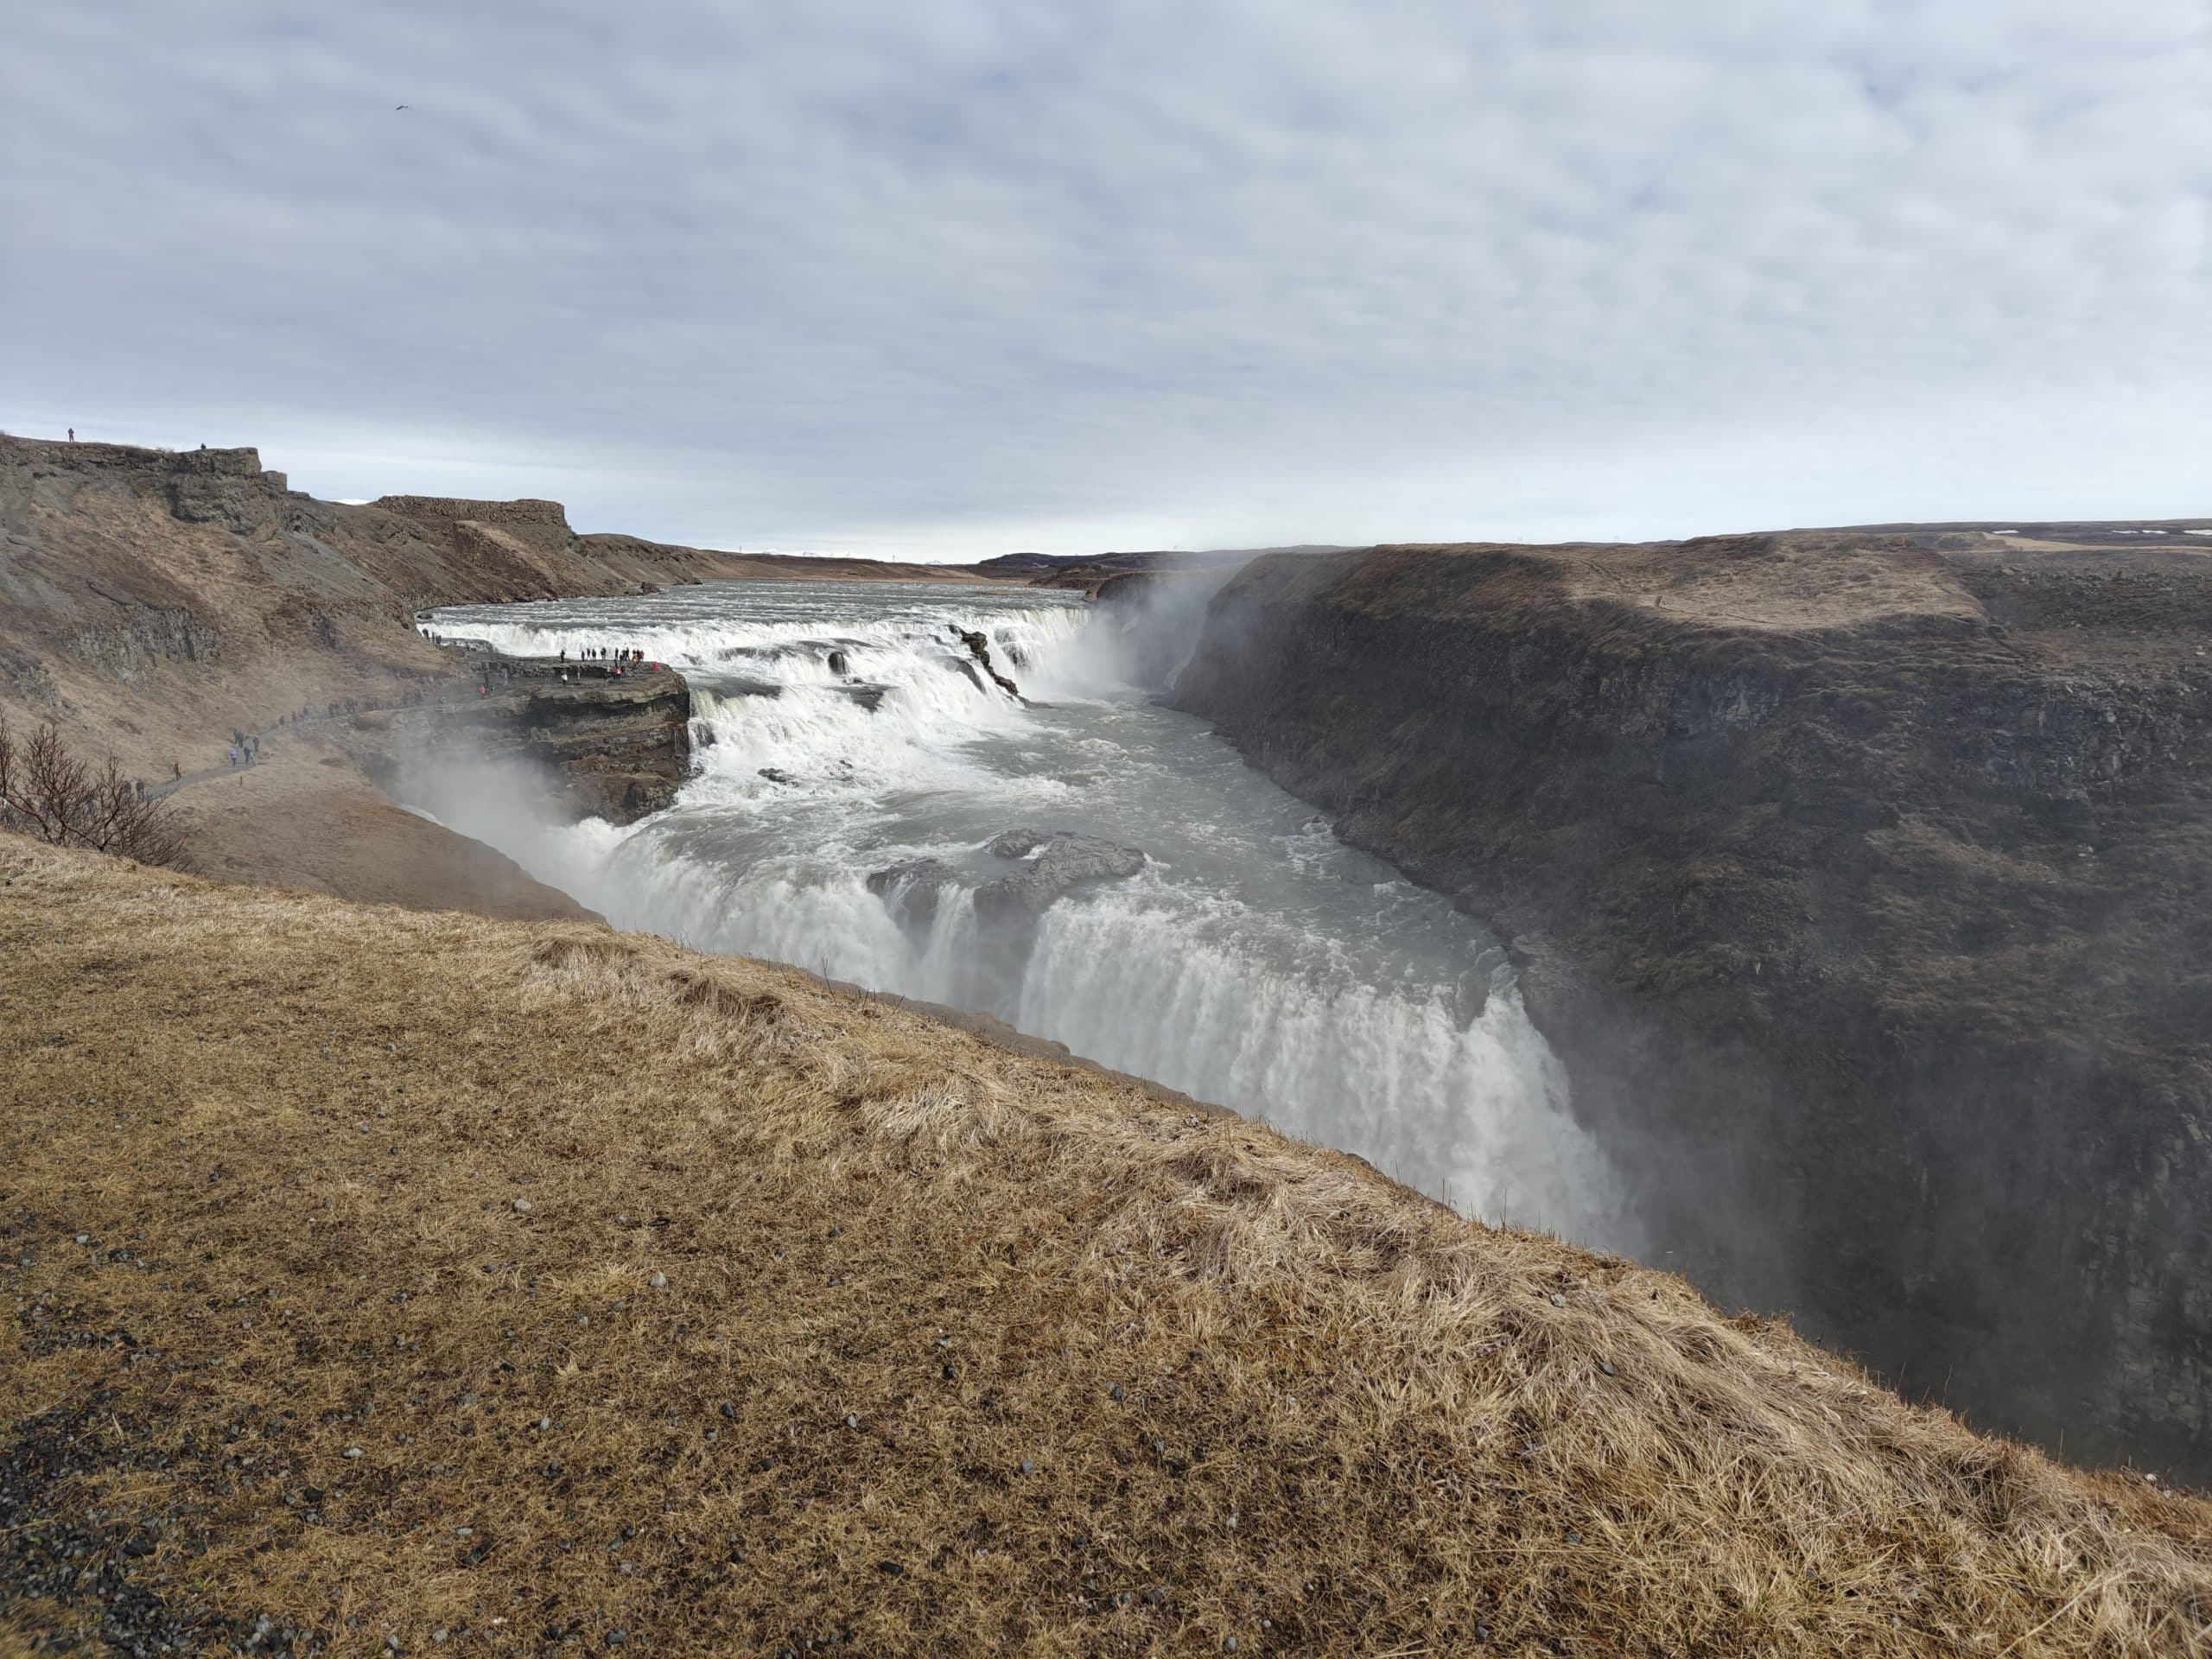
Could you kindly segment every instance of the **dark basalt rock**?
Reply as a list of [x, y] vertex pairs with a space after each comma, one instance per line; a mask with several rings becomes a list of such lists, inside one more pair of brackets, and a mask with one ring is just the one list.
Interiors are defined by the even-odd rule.
[[1018, 685], [1011, 679], [998, 671], [994, 664], [987, 636], [978, 631], [960, 630], [956, 627], [953, 631], [982, 670], [997, 686], [1009, 695], [1017, 697], [1020, 696]]
[[[1142, 868], [1147, 858], [1142, 850], [1071, 831], [1018, 829], [1003, 832], [985, 845], [998, 858], [1028, 861], [1007, 876], [973, 887], [977, 913], [986, 923], [1007, 925], [1033, 919], [1065, 893], [1076, 887], [1132, 876]], [[867, 876], [866, 884], [900, 920], [911, 925], [925, 926], [933, 919], [945, 890], [969, 887], [969, 877], [939, 859], [924, 857], [895, 862]]]
[[690, 692], [682, 675], [667, 669], [612, 678], [578, 678], [576, 665], [532, 661], [509, 664], [512, 675], [484, 696], [453, 703], [392, 710], [356, 723], [366, 737], [360, 760], [373, 775], [395, 775], [401, 753], [459, 753], [529, 762], [550, 788], [550, 808], [575, 819], [595, 816], [623, 825], [668, 807], [691, 772]]
[[1509, 938], [1529, 1013], [1568, 1067], [1575, 1106], [1635, 1176], [1656, 1249], [1723, 1301], [1791, 1312], [1805, 1332], [1999, 1429], [2033, 1435], [2078, 1459], [2124, 1456], [2212, 1475], [2212, 983], [2204, 975], [2212, 917], [2212, 585], [2209, 562], [2075, 531], [2034, 548], [1897, 531], [1809, 531], [1655, 546], [1402, 548], [1256, 561], [1220, 593], [1175, 694], [1284, 785], [1331, 810], [1339, 834], [1471, 910]]
[[985, 850], [995, 857], [1010, 860], [1024, 858], [1057, 836], [1073, 837], [1077, 832], [1065, 829], [1047, 831], [1027, 828], [1018, 828], [1002, 831], [985, 844]]
[[965, 879], [958, 870], [936, 858], [925, 857], [903, 861], [872, 873], [865, 879], [868, 890], [880, 897], [894, 916], [912, 926], [925, 927], [934, 919], [944, 889], [965, 886]]
[[849, 662], [847, 653], [842, 650], [832, 650], [828, 653], [827, 664], [829, 671], [835, 675], [842, 676], [848, 673]]
[[1157, 570], [1135, 570], [1109, 575], [1097, 583], [1089, 596], [1094, 602], [1109, 608], [1126, 607], [1133, 609], [1160, 591], [1170, 578], [1170, 572]]
[[1019, 857], [1034, 852], [1025, 868], [976, 889], [977, 914], [987, 921], [1010, 922], [1042, 914], [1057, 898], [1073, 887], [1133, 876], [1143, 868], [1147, 857], [1141, 849], [1115, 843], [1103, 838], [1060, 831], [1046, 836], [1030, 830], [1006, 831], [988, 844], [988, 849], [1000, 857]]

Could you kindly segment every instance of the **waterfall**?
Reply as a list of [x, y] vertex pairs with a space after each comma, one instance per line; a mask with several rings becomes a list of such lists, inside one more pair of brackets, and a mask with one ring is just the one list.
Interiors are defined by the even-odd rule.
[[[876, 989], [985, 1011], [1090, 1058], [1344, 1148], [1468, 1212], [1625, 1248], [1632, 1242], [1615, 1171], [1570, 1111], [1560, 1069], [1523, 1014], [1496, 945], [1442, 901], [1351, 849], [1190, 719], [1156, 706], [1136, 680], [1124, 627], [1059, 592], [860, 583], [716, 583], [648, 598], [444, 610], [436, 631], [519, 655], [631, 646], [683, 670], [693, 686], [696, 772], [673, 810], [625, 830], [600, 823], [537, 828], [463, 781], [423, 804], [626, 927], [648, 929], [703, 950], [772, 958]], [[972, 889], [1016, 868], [985, 843], [1014, 825], [1072, 830], [1145, 849], [1137, 875], [1075, 888], [1012, 931], [980, 922]], [[963, 636], [978, 634], [1020, 695], [1005, 692], [976, 660]], [[1135, 642], [1160, 658], [1156, 632]]]

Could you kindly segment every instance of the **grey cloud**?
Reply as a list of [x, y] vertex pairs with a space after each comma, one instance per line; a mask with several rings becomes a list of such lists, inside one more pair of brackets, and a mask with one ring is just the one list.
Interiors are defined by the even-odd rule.
[[10, 355], [0, 424], [176, 442], [258, 441], [302, 483], [330, 495], [427, 487], [561, 494], [583, 523], [745, 545], [974, 547], [1513, 534], [1631, 534], [1916, 514], [2200, 512], [2212, 357], [2212, 10], [2201, 3], [1960, 0], [1946, 4], [1370, 3], [748, 4], [294, 7], [234, 0], [22, 10], [0, 71]]

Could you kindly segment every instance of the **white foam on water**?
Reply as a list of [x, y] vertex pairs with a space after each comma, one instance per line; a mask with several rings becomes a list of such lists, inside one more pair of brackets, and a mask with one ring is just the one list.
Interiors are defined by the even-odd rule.
[[1510, 987], [1501, 984], [1471, 1021], [1461, 1017], [1445, 988], [1361, 983], [1322, 940], [1287, 969], [1280, 953], [1243, 949], [1243, 935], [1265, 928], [1258, 919], [1217, 913], [1207, 927], [1141, 892], [1109, 890], [1046, 913], [1013, 1021], [1111, 1066], [1157, 1078], [1304, 1137], [1351, 1148], [1471, 1213], [1574, 1231], [1612, 1212], [1616, 1183], [1599, 1147], [1566, 1113], [1566, 1078]]

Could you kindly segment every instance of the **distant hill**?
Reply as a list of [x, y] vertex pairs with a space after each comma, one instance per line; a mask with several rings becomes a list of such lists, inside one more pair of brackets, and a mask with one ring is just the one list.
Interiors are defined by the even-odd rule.
[[963, 568], [997, 580], [1027, 581], [1030, 585], [1079, 588], [1093, 593], [1106, 578], [1126, 574], [1209, 568], [1251, 559], [1264, 554], [1317, 554], [1345, 550], [1320, 544], [1304, 544], [1292, 547], [1232, 550], [1110, 551], [1097, 554], [1058, 556], [1025, 552], [1002, 556]]

